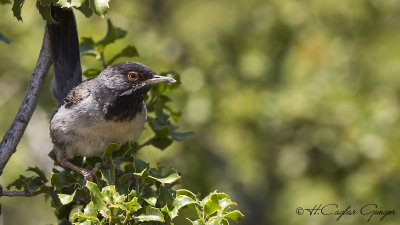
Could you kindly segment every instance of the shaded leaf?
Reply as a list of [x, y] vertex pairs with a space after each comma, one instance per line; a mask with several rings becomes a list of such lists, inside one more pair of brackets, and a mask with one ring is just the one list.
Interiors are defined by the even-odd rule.
[[94, 49], [95, 44], [92, 38], [82, 37], [80, 38], [79, 39], [79, 44], [80, 56], [82, 56], [86, 55], [98, 57], [100, 54], [101, 53]]
[[110, 165], [110, 168], [106, 169], [100, 169], [101, 174], [102, 176], [102, 180], [104, 180], [108, 185], [112, 185], [115, 184], [115, 163], [113, 160]]
[[75, 182], [75, 181], [72, 177], [67, 175], [64, 173], [53, 173], [51, 179], [51, 183], [56, 189], [60, 189], [66, 187], [72, 186]]
[[77, 8], [80, 11], [86, 16], [84, 17], [89, 17], [93, 15], [93, 12], [91, 8], [90, 9], [90, 5], [89, 0], [86, 0], [81, 6]]
[[149, 177], [154, 179], [159, 182], [163, 184], [171, 184], [179, 180], [180, 178], [180, 176], [176, 170], [172, 169], [166, 174], [164, 175], [157, 174], [151, 175]]
[[154, 139], [153, 139], [151, 143], [153, 146], [162, 150], [163, 150], [172, 144], [173, 140], [167, 137], [158, 137]]
[[25, 171], [31, 171], [37, 174], [42, 179], [44, 183], [48, 182], [48, 181], [43, 171], [41, 170], [37, 167], [30, 167]]
[[18, 19], [16, 20], [22, 21], [21, 12], [22, 7], [25, 1], [23, 0], [14, 0], [13, 7], [12, 6], [13, 15]]
[[0, 4], [7, 4], [12, 2], [9, 0], [0, 0]]
[[178, 141], [182, 141], [186, 139], [189, 135], [194, 134], [194, 132], [171, 132], [171, 136], [174, 140]]
[[109, 60], [108, 64], [112, 64], [115, 60], [121, 57], [134, 57], [139, 56], [138, 52], [136, 48], [137, 47], [132, 46], [128, 45], [130, 46], [125, 47], [121, 52], [116, 55], [110, 60]]
[[110, 19], [107, 19], [107, 32], [104, 38], [97, 42], [95, 45], [101, 51], [103, 51], [106, 46], [114, 42], [114, 41], [124, 37], [126, 35], [126, 31], [121, 29], [122, 28], [115, 27], [112, 23]]

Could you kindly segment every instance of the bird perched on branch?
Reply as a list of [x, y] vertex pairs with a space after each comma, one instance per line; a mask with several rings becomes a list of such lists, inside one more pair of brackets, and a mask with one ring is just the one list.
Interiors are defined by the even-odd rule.
[[122, 143], [137, 140], [143, 129], [146, 118], [146, 106], [144, 102], [144, 98], [153, 85], [160, 83], [176, 82], [173, 78], [160, 76], [143, 64], [135, 62], [123, 62], [106, 68], [95, 78], [83, 81], [79, 84], [81, 76], [78, 41], [73, 11], [56, 8], [53, 12], [54, 17], [59, 23], [48, 26], [55, 70], [53, 82], [53, 94], [59, 103], [59, 107], [52, 117], [50, 124], [50, 135], [54, 144], [58, 161], [63, 165], [83, 174], [86, 180], [90, 180], [92, 175], [90, 171], [72, 164], [68, 159], [73, 156], [91, 156], [101, 154], [109, 143], [117, 142]]

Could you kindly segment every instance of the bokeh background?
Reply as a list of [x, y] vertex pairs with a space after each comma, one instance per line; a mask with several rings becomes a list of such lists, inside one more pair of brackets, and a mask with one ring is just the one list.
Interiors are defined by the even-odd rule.
[[[297, 216], [297, 207], [311, 208], [320, 204], [338, 204], [342, 210], [349, 206], [356, 210], [368, 203], [376, 203], [381, 210], [396, 210], [398, 214], [379, 221], [379, 217], [372, 217], [370, 224], [397, 224], [400, 220], [400, 153], [399, 149], [400, 125], [400, 3], [395, 0], [284, 0], [193, 0], [179, 1], [135, 0], [129, 1], [113, 0], [107, 18], [111, 18], [114, 24], [128, 31], [127, 37], [108, 47], [106, 57], [114, 54], [128, 44], [135, 44], [141, 57], [133, 60], [145, 63], [157, 72], [172, 69], [182, 74], [182, 88], [172, 94], [172, 107], [182, 111], [181, 130], [196, 132], [187, 141], [174, 144], [163, 152], [150, 147], [139, 152], [139, 157], [153, 164], [160, 162], [167, 167], [173, 167], [183, 173], [183, 182], [180, 187], [204, 194], [216, 189], [228, 193], [246, 216], [238, 224], [290, 225], [343, 224], [365, 224], [369, 216], [345, 216], [336, 222], [336, 216]], [[11, 5], [0, 5], [0, 32], [12, 40], [12, 44], [0, 43], [0, 134], [4, 134], [14, 117], [22, 100], [40, 48], [44, 24], [35, 7], [35, 1], [26, 1], [22, 11], [23, 24], [12, 17]], [[35, 113], [19, 146], [0, 179], [1, 185], [5, 186], [21, 173], [29, 175], [24, 169], [36, 165], [50, 173], [52, 165], [46, 154], [53, 148], [48, 136], [48, 116], [56, 106], [50, 95], [50, 73]], [[1, 198], [3, 224], [49, 224], [57, 222], [48, 203], [42, 195], [32, 198]], [[76, 11], [79, 35], [99, 39], [106, 33], [106, 21], [97, 16], [88, 19]], [[81, 58], [84, 69], [98, 63], [91, 58]], [[178, 220], [175, 224], [190, 224], [184, 220]]]

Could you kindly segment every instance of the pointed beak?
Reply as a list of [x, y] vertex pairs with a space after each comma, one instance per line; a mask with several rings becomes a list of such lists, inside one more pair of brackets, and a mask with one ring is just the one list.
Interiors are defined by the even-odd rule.
[[172, 83], [176, 82], [176, 80], [172, 78], [164, 76], [156, 75], [154, 75], [153, 78], [143, 81], [142, 84], [144, 86], [154, 85], [160, 83]]

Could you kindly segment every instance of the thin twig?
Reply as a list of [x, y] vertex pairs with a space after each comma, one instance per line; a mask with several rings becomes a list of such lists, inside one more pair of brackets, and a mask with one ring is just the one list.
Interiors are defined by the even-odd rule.
[[47, 28], [45, 28], [44, 36], [42, 45], [36, 66], [32, 74], [25, 96], [17, 114], [13, 122], [10, 127], [5, 134], [0, 144], [0, 175], [2, 174], [5, 166], [13, 153], [15, 153], [17, 146], [36, 107], [41, 89], [49, 69], [52, 63], [51, 50]]
[[99, 59], [102, 64], [103, 68], [105, 69], [107, 66], [107, 64], [105, 60], [104, 54], [101, 50], [100, 54], [100, 58]]
[[136, 153], [142, 148], [146, 146], [151, 144], [154, 139], [156, 139], [156, 137], [153, 137], [147, 140], [147, 141], [142, 144], [137, 146], [136, 148], [132, 149], [131, 153]]
[[50, 187], [48, 188], [44, 188], [34, 192], [22, 191], [14, 191], [2, 190], [0, 197], [3, 196], [14, 197], [18, 196], [31, 197], [44, 193], [48, 193], [50, 189]]

